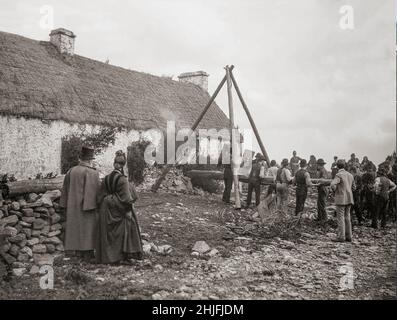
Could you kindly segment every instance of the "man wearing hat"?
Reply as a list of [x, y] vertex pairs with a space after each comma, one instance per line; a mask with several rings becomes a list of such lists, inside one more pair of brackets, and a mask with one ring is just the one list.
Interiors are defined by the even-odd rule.
[[337, 234], [337, 238], [332, 240], [339, 242], [352, 241], [352, 230], [350, 212], [351, 205], [354, 204], [353, 195], [352, 190], [355, 188], [353, 176], [348, 172], [345, 169], [346, 164], [344, 160], [340, 159], [337, 162], [338, 172], [334, 178], [331, 183], [331, 189], [335, 192], [335, 196], [334, 196], [337, 214], [338, 229]]
[[60, 201], [60, 206], [66, 209], [66, 221], [65, 244], [65, 250], [74, 252], [81, 257], [86, 260], [93, 258], [93, 251], [95, 247], [95, 236], [97, 217], [97, 196], [99, 189], [100, 181], [98, 172], [92, 166], [92, 162], [94, 158], [94, 149], [83, 145], [80, 155], [80, 161], [78, 165], [70, 169], [65, 176], [63, 185], [62, 194]]
[[386, 222], [387, 206], [389, 198], [389, 194], [396, 190], [396, 184], [387, 177], [387, 172], [385, 167], [380, 166], [378, 170], [378, 176], [375, 180], [374, 188], [375, 190], [375, 209], [373, 213], [371, 227], [376, 229], [378, 226], [378, 219], [381, 218], [381, 227], [384, 228], [386, 227]]
[[308, 187], [313, 185], [310, 179], [310, 176], [307, 170], [307, 162], [305, 159], [301, 159], [300, 162], [300, 168], [296, 173], [294, 178], [293, 179], [293, 183], [297, 185], [296, 192], [296, 202], [295, 215], [297, 215], [302, 212], [303, 212], [304, 208], [304, 206], [307, 196]]
[[[327, 220], [326, 205], [327, 189], [325, 185], [321, 183], [320, 182], [317, 188], [318, 190], [317, 209], [318, 214], [316, 218], [320, 221], [325, 221]], [[321, 158], [316, 161], [317, 167], [317, 178], [320, 179], [327, 179], [328, 175], [326, 169], [324, 168], [325, 162], [322, 158]]]
[[279, 168], [277, 172], [276, 183], [277, 205], [277, 209], [282, 211], [284, 212], [286, 211], [286, 207], [288, 203], [288, 185], [292, 182], [292, 178], [291, 173], [288, 168], [287, 168], [289, 164], [288, 159], [283, 159], [281, 163], [281, 168]]
[[262, 167], [264, 167], [265, 158], [262, 154], [258, 153], [257, 153], [255, 157], [255, 160], [253, 161], [251, 170], [249, 175], [248, 186], [248, 191], [246, 205], [248, 207], [250, 206], [252, 198], [252, 192], [255, 191], [255, 203], [257, 207], [260, 203], [260, 193], [261, 189], [260, 180], [260, 174]]

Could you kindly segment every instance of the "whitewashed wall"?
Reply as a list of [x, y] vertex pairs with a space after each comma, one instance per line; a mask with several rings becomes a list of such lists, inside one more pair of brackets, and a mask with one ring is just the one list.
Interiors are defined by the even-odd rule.
[[[44, 122], [37, 119], [30, 119], [0, 116], [0, 174], [7, 173], [14, 174], [17, 179], [23, 179], [36, 176], [37, 172], [45, 174], [52, 172], [60, 174], [61, 160], [61, 145], [62, 137], [72, 134], [84, 132], [89, 133], [99, 132], [100, 126], [71, 124], [61, 121]], [[102, 154], [98, 155], [95, 161], [101, 174], [107, 174], [112, 168], [115, 152], [120, 149], [127, 153], [127, 147], [134, 141], [138, 141], [140, 135], [138, 131], [123, 131], [116, 134], [115, 144], [108, 147]]]

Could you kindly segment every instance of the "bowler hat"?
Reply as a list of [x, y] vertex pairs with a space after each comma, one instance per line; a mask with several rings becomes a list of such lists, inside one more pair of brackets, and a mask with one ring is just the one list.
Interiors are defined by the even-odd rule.
[[83, 160], [93, 160], [95, 158], [94, 153], [94, 148], [87, 146], [82, 146], [80, 154], [80, 158]]
[[300, 167], [302, 168], [307, 166], [307, 160], [305, 159], [301, 159], [300, 162]]
[[321, 158], [317, 160], [317, 164], [321, 165], [325, 165], [327, 163]]

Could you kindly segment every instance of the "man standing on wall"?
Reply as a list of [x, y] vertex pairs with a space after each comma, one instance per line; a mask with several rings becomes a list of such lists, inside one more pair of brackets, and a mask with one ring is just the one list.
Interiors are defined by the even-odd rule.
[[78, 165], [70, 169], [67, 173], [64, 180], [62, 194], [60, 201], [60, 206], [66, 209], [66, 218], [65, 251], [73, 251], [79, 256], [87, 261], [94, 257], [95, 239], [95, 235], [97, 220], [97, 196], [100, 184], [99, 174], [92, 166], [92, 162], [94, 158], [94, 149], [92, 148], [83, 146], [80, 155], [80, 161]]

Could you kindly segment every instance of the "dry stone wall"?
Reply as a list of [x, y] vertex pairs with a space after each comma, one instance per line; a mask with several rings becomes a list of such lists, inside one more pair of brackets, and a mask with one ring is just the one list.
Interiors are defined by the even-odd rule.
[[3, 264], [10, 265], [15, 275], [20, 275], [26, 272], [38, 272], [40, 266], [45, 265], [52, 265], [55, 257], [62, 254], [64, 250], [63, 244], [65, 220], [62, 214], [58, 203], [61, 193], [59, 190], [53, 190], [40, 195], [32, 193], [20, 196], [16, 198], [4, 200], [0, 200], [0, 238], [1, 242], [0, 251], [0, 258]]

